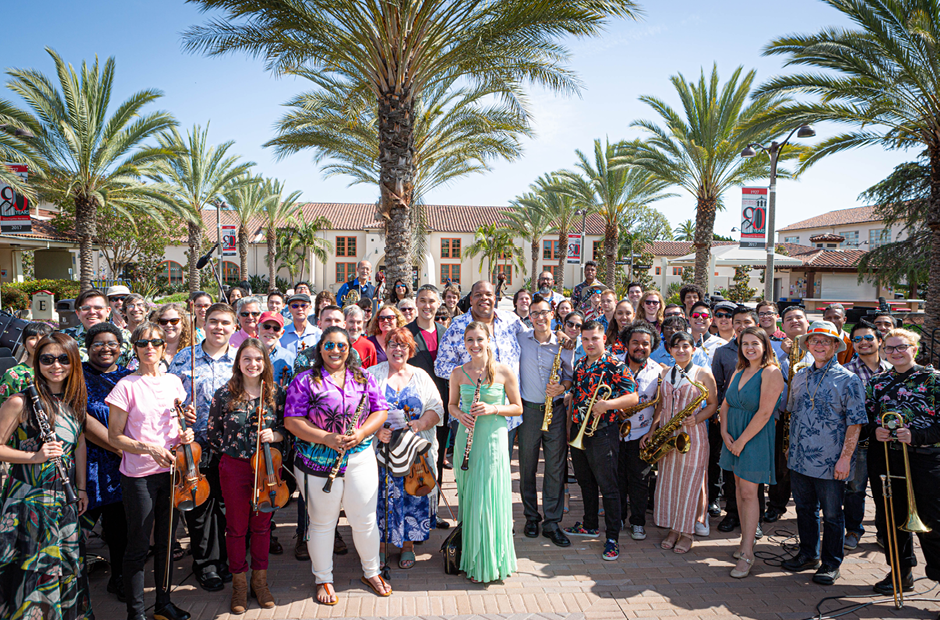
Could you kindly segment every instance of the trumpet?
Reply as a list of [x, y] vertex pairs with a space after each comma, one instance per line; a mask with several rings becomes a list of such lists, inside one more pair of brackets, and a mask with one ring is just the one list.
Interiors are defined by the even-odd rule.
[[[600, 382], [596, 387], [587, 407], [584, 414], [584, 418], [578, 433], [575, 439], [569, 442], [570, 446], [580, 450], [584, 450], [583, 439], [586, 437], [592, 437], [596, 431], [600, 423], [601, 419], [601, 415], [593, 415], [593, 408], [600, 392], [604, 390], [604, 399], [609, 398], [612, 393], [612, 388], [608, 385]], [[592, 427], [588, 430], [589, 421]]]
[[[895, 529], [896, 525], [893, 509], [892, 479], [905, 479], [908, 508], [908, 517], [904, 524], [899, 526], [902, 531], [914, 533], [929, 533], [932, 529], [922, 521], [917, 511], [913, 490], [907, 445], [901, 444], [905, 471], [903, 476], [891, 474], [889, 461], [890, 459], [888, 442], [884, 442], [886, 474], [880, 476], [883, 488], [887, 527], [889, 534], [887, 539], [886, 550], [890, 565], [895, 606], [900, 610], [903, 606], [903, 599], [902, 576], [900, 570], [897, 538]], [[881, 420], [881, 426], [895, 434], [898, 429], [904, 427], [903, 418], [900, 413], [891, 411], [883, 414]]]

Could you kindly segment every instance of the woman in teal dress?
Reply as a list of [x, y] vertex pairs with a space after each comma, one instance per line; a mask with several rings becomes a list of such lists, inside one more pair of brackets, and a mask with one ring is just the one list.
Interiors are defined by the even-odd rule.
[[784, 380], [766, 332], [760, 327], [748, 327], [738, 338], [739, 345], [737, 370], [733, 376], [720, 409], [721, 435], [724, 443], [720, 460], [721, 469], [734, 472], [742, 536], [740, 545], [733, 555], [739, 561], [730, 574], [733, 578], [745, 578], [749, 573], [754, 561], [753, 548], [760, 510], [757, 493], [759, 484], [775, 484], [774, 448], [775, 426], [772, 416], [776, 404], [784, 386]]
[[[462, 551], [460, 568], [473, 583], [485, 583], [504, 579], [516, 570], [516, 559], [512, 537], [512, 507], [507, 425], [503, 417], [522, 415], [522, 402], [517, 379], [509, 367], [496, 361], [490, 347], [490, 329], [485, 323], [473, 321], [465, 329], [464, 340], [470, 361], [454, 370], [450, 378], [449, 413], [460, 422], [455, 441], [454, 466], [459, 502], [458, 519], [462, 525]], [[468, 431], [473, 428], [468, 471], [461, 469], [468, 440]], [[473, 399], [478, 380], [481, 384], [479, 401], [473, 405]]]

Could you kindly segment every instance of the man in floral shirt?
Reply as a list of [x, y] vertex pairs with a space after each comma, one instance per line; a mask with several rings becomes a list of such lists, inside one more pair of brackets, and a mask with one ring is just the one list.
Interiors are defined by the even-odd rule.
[[[581, 337], [586, 356], [576, 363], [571, 394], [574, 407], [570, 435], [572, 441], [579, 433], [585, 416], [591, 416], [587, 427], [593, 426], [594, 416], [599, 416], [600, 420], [596, 431], [583, 439], [584, 450], [572, 448], [571, 453], [573, 468], [581, 490], [585, 512], [584, 521], [564, 529], [567, 534], [594, 537], [598, 536], [598, 490], [603, 495], [606, 545], [602, 556], [604, 560], [616, 560], [619, 556], [619, 533], [621, 526], [621, 504], [618, 484], [619, 438], [618, 410], [638, 404], [639, 400], [632, 374], [626, 366], [605, 350], [605, 328], [599, 321], [589, 320], [582, 325]], [[597, 388], [601, 383], [610, 387], [610, 395], [599, 394], [591, 412], [585, 411]]]
[[590, 297], [589, 290], [594, 287], [598, 287], [602, 290], [606, 289], [606, 285], [596, 279], [597, 271], [597, 266], [595, 261], [591, 260], [586, 262], [584, 268], [584, 281], [574, 287], [571, 298], [574, 309], [583, 310], [588, 303]]
[[[80, 294], [76, 299], [74, 304], [76, 316], [80, 320], [80, 325], [62, 330], [63, 333], [72, 337], [78, 345], [81, 361], [88, 361], [87, 350], [85, 346], [85, 337], [87, 332], [93, 325], [108, 321], [111, 312], [111, 308], [104, 293], [96, 289], [89, 289]], [[120, 327], [123, 340], [120, 357], [117, 361], [118, 365], [126, 367], [133, 356], [131, 341], [131, 333]]]

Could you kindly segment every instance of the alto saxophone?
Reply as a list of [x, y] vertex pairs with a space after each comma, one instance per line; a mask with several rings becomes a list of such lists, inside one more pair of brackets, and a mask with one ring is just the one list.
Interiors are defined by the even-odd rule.
[[[552, 421], [553, 409], [553, 397], [546, 395], [544, 410], [543, 423], [541, 429], [542, 432], [547, 432]], [[554, 359], [548, 383], [557, 383], [559, 379], [559, 371], [561, 364], [562, 345], [559, 342], [559, 349]]]
[[789, 441], [791, 416], [790, 409], [790, 400], [792, 393], [792, 384], [795, 374], [806, 365], [799, 364], [805, 354], [800, 348], [796, 339], [792, 341], [790, 352], [788, 358], [787, 397], [784, 409], [781, 413], [782, 423], [782, 451], [785, 461], [788, 459]]
[[653, 399], [649, 401], [639, 403], [635, 406], [626, 408], [618, 412], [618, 416], [621, 421], [620, 432], [621, 439], [625, 439], [630, 433], [632, 426], [629, 418], [641, 411], [649, 407], [657, 405], [660, 401], [662, 396], [662, 374], [658, 379], [657, 387], [655, 395]]
[[680, 368], [676, 367], [695, 389], [699, 390], [699, 395], [683, 409], [677, 413], [664, 425], [659, 428], [653, 435], [650, 441], [640, 451], [640, 458], [650, 464], [658, 462], [672, 450], [675, 449], [684, 454], [691, 449], [689, 433], [682, 432], [672, 438], [673, 433], [680, 428], [687, 417], [695, 414], [702, 402], [708, 398], [708, 390], [704, 384], [693, 381], [687, 373]]

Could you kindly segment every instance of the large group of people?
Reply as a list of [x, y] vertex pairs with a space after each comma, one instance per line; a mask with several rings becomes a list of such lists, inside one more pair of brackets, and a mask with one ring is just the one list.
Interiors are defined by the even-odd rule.
[[[603, 560], [619, 559], [622, 529], [635, 541], [646, 540], [650, 508], [662, 550], [688, 554], [717, 518], [720, 532], [741, 531], [730, 576], [745, 579], [755, 565], [755, 543], [794, 501], [800, 551], [782, 563], [790, 572], [814, 570], [813, 582], [835, 583], [846, 552], [859, 545], [867, 486], [880, 501], [883, 473], [909, 470], [919, 516], [932, 531], [918, 533], [930, 580], [940, 580], [940, 422], [936, 420], [937, 371], [917, 364], [919, 337], [884, 311], [862, 318], [846, 333], [846, 309], [835, 303], [813, 324], [800, 304], [779, 309], [771, 300], [752, 307], [710, 298], [694, 284], [683, 287], [673, 305], [658, 291], [631, 282], [624, 298], [596, 279], [597, 266], [589, 261], [570, 299], [555, 289], [551, 271], [539, 274], [537, 291], [521, 290], [512, 295], [512, 311], [496, 307], [505, 283], [475, 282], [465, 297], [457, 286], [373, 281], [371, 263], [360, 261], [356, 275], [334, 295], [299, 281], [290, 291], [254, 295], [245, 287], [233, 287], [221, 301], [204, 292], [156, 307], [123, 286], [81, 292], [75, 303], [78, 326], [60, 331], [32, 322], [23, 331], [23, 360], [0, 379], [0, 459], [9, 469], [0, 494], [0, 617], [91, 617], [83, 535], [100, 521], [112, 568], [107, 590], [126, 603], [130, 620], [145, 618], [144, 564], [153, 555], [156, 620], [186, 620], [190, 615], [171, 601], [172, 566], [186, 555], [175, 539], [179, 518], [186, 527], [196, 582], [209, 593], [231, 588], [231, 613], [246, 613], [251, 592], [262, 609], [276, 606], [267, 578], [269, 554], [284, 552], [273, 532], [272, 513], [297, 493], [296, 558], [310, 563], [319, 604], [336, 605], [332, 556], [349, 552], [337, 526], [342, 511], [351, 529], [365, 585], [382, 598], [393, 593], [382, 572], [394, 553], [402, 570], [416, 566], [415, 545], [429, 540], [432, 529], [454, 527], [440, 508], [443, 471], [452, 468], [456, 480], [461, 548], [459, 568], [474, 584], [503, 580], [516, 570], [510, 461], [517, 446], [525, 535], [568, 548], [571, 535], [601, 540]], [[877, 540], [897, 539], [896, 572], [873, 586], [880, 593], [913, 588], [913, 535], [888, 528], [906, 521], [905, 485], [895, 484], [893, 520], [876, 501]], [[584, 514], [564, 525], [570, 484], [579, 486]]]

